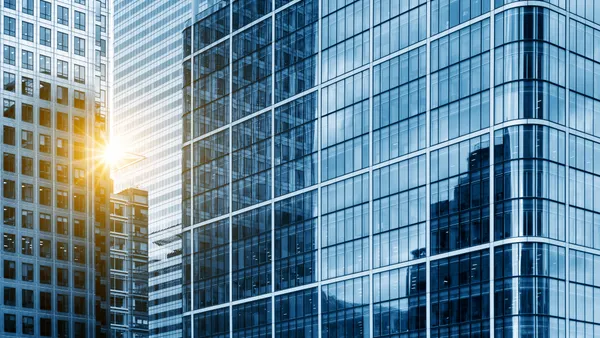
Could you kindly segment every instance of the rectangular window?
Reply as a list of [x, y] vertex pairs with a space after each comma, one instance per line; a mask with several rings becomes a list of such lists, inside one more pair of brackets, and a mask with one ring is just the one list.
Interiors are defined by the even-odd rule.
[[85, 56], [85, 39], [80, 38], [78, 37], [74, 37], [74, 50], [76, 55]]
[[102, 39], [101, 39], [100, 43], [101, 51], [101, 56], [106, 57], [106, 50], [107, 46], [106, 44], [106, 40]]
[[16, 315], [14, 314], [6, 314], [8, 313], [4, 314], [4, 332], [12, 333], [16, 333]]
[[3, 180], [3, 197], [11, 199], [15, 199], [16, 194], [15, 189], [15, 181], [11, 180], [5, 180], [7, 179]]
[[16, 79], [15, 78], [15, 74], [6, 72], [4, 72], [3, 75], [3, 87], [4, 91], [15, 92], [15, 83]]
[[22, 121], [24, 122], [33, 123], [33, 107], [32, 105], [23, 103], [22, 105], [21, 112]]
[[16, 63], [16, 51], [15, 47], [4, 45], [3, 52], [3, 59], [5, 64], [13, 65], [13, 67]]
[[32, 150], [33, 150], [33, 132], [26, 130], [21, 130], [21, 147], [25, 149]]
[[51, 189], [46, 187], [40, 187], [39, 190], [39, 200], [40, 204], [48, 206], [52, 205], [51, 204]]
[[85, 14], [77, 11], [75, 11], [75, 21], [74, 25], [76, 29], [82, 30], [85, 31], [85, 26], [86, 18]]
[[68, 62], [60, 60], [57, 60], [57, 76], [64, 79], [68, 79], [68, 71], [69, 67], [68, 66]]
[[68, 88], [60, 86], [57, 86], [57, 103], [64, 105], [68, 105], [69, 104], [68, 89]]
[[3, 238], [3, 243], [4, 251], [14, 253], [15, 251], [16, 244], [15, 235], [13, 234], [8, 233], [4, 233]]
[[[22, 330], [23, 334], [30, 335], [34, 335], [34, 317], [28, 316], [23, 316], [22, 319]], [[31, 296], [31, 307], [33, 307], [33, 301]], [[23, 290], [23, 294], [27, 291], [31, 292], [33, 291], [27, 290]], [[23, 301], [25, 301], [25, 298], [23, 298]]]
[[32, 176], [33, 176], [33, 159], [29, 157], [23, 156], [22, 155], [21, 162], [21, 172], [23, 175]]
[[26, 14], [33, 15], [34, 15], [34, 0], [22, 0], [22, 12]]
[[23, 96], [24, 95], [33, 97], [34, 91], [33, 84], [33, 80], [32, 78], [22, 77], [22, 85], [21, 87]]
[[15, 101], [6, 99], [4, 99], [3, 106], [4, 111], [3, 113], [4, 117], [9, 117], [7, 118], [14, 119], [15, 117]]
[[85, 97], [85, 93], [81, 91], [75, 90], [74, 93], [74, 107], [80, 109], [85, 109], [85, 103], [86, 99]]
[[57, 6], [57, 22], [60, 24], [64, 25], [68, 25], [69, 23], [69, 12], [68, 8], [61, 6]]
[[4, 7], [10, 9], [15, 10], [16, 8], [16, 0], [4, 0]]
[[33, 186], [32, 184], [22, 183], [21, 186], [21, 199], [22, 201], [32, 203], [33, 201]]
[[40, 81], [39, 90], [39, 95], [40, 99], [48, 101], [52, 100], [51, 99], [51, 84], [46, 82]]
[[80, 135], [84, 135], [85, 133], [85, 117], [75, 116], [73, 118], [73, 129], [76, 134]]
[[[39, 296], [40, 304], [40, 306], [39, 304], [41, 310], [51, 310], [52, 308], [51, 303], [52, 305], [52, 294], [49, 292], [40, 292]], [[41, 271], [40, 274], [41, 276]]]
[[24, 69], [33, 70], [33, 53], [29, 51], [23, 50], [22, 51], [22, 66]]
[[3, 128], [3, 140], [4, 144], [15, 146], [15, 128], [13, 127], [8, 126], [4, 125]]
[[68, 140], [60, 138], [57, 138], [56, 147], [56, 153], [58, 156], [67, 157], [68, 157]]
[[[60, 260], [68, 260], [69, 256], [68, 248], [68, 244], [63, 242], [59, 242], [55, 243], [57, 244], [56, 248], [57, 258]], [[65, 194], [67, 193], [65, 192], [60, 192]]]
[[[31, 290], [24, 290], [26, 289], [22, 290], [22, 307], [25, 308], [34, 308], [34, 300], [33, 291]], [[32, 279], [33, 277], [33, 266], [34, 265], [28, 264], [31, 265], [32, 273]], [[24, 322], [26, 318], [30, 318], [28, 317], [24, 317]], [[33, 331], [32, 333], [28, 333], [33, 335]], [[22, 264], [25, 265], [26, 263]]]
[[40, 126], [46, 127], [50, 128], [52, 119], [51, 118], [51, 114], [50, 110], [44, 108], [40, 108], [39, 111], [39, 122]]
[[24, 255], [34, 255], [33, 239], [32, 237], [26, 236], [22, 236], [21, 239], [21, 253]]
[[27, 210], [22, 210], [21, 223], [22, 228], [29, 229], [33, 229], [34, 220], [33, 219], [33, 211]]
[[4, 278], [9, 279], [13, 279], [13, 281], [16, 277], [16, 265], [14, 261], [4, 260]]
[[15, 226], [15, 221], [16, 215], [14, 207], [4, 206], [3, 211], [3, 224], [6, 225], [11, 226]]
[[44, 74], [51, 75], [51, 57], [43, 55], [40, 55], [39, 60], [39, 69], [40, 73]]
[[15, 172], [16, 163], [15, 162], [15, 155], [10, 153], [3, 153], [3, 170], [9, 172]]
[[15, 306], [16, 304], [16, 289], [12, 287], [9, 287], [5, 286], [4, 289], [4, 305], [9, 306]]
[[40, 43], [41, 45], [51, 47], [51, 29], [44, 27], [40, 26]]
[[8, 16], [4, 16], [4, 34], [7, 35], [15, 37], [16, 35], [16, 20], [13, 18]]
[[83, 66], [78, 65], [74, 65], [74, 81], [80, 83], [85, 84], [85, 67]]
[[40, 18], [47, 20], [51, 20], [52, 14], [52, 6], [50, 2], [44, 0], [40, 0]]
[[33, 35], [34, 25], [31, 23], [24, 21], [22, 21], [22, 39], [28, 41], [33, 42]]
[[51, 221], [51, 217], [49, 214], [41, 213], [40, 212], [39, 221], [40, 231], [51, 232], [52, 230]]
[[57, 32], [57, 48], [60, 50], [68, 52], [68, 34], [60, 32]]
[[56, 116], [56, 128], [59, 130], [63, 131], [68, 132], [68, 113], [58, 112]]
[[50, 136], [42, 134], [40, 134], [39, 137], [39, 151], [45, 153], [51, 153], [51, 143]]

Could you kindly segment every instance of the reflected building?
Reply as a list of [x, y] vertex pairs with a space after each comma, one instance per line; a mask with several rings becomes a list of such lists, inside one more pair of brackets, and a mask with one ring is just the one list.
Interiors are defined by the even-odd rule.
[[128, 152], [143, 156], [144, 160], [120, 169], [114, 175], [116, 192], [134, 187], [148, 191], [149, 233], [149, 287], [148, 291], [149, 331], [151, 337], [181, 337], [181, 241], [178, 237], [181, 233], [181, 125], [180, 121], [182, 102], [180, 93], [182, 78], [180, 62], [182, 55], [180, 33], [191, 16], [191, 0], [132, 1], [128, 0], [114, 0], [114, 7], [114, 110], [111, 116], [111, 138]]
[[236, 0], [215, 2], [193, 12], [193, 21], [182, 33], [183, 110], [182, 227], [184, 337], [222, 336], [393, 337], [586, 337], [600, 334], [600, 278], [600, 197], [593, 196], [600, 188], [600, 71], [600, 5], [578, 0], [515, 1], [443, 0], [388, 1]]

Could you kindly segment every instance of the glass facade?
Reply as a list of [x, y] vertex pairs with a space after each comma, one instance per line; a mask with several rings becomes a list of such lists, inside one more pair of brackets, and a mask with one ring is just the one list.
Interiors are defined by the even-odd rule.
[[224, 336], [291, 337], [597, 337], [600, 333], [600, 310], [594, 299], [600, 296], [600, 184], [600, 50], [600, 5], [588, 0], [552, 0], [533, 2], [506, 0], [401, 0], [397, 1], [237, 0], [215, 2], [194, 10], [194, 20], [182, 33], [183, 112], [183, 192], [184, 337]]

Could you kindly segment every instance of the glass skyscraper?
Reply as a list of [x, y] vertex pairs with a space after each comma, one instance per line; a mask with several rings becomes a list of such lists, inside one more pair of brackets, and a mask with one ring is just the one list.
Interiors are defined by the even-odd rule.
[[106, 118], [110, 101], [110, 84], [105, 71], [112, 66], [108, 49], [112, 4], [104, 0], [4, 0], [0, 5], [2, 59], [0, 63], [2, 82], [0, 97], [3, 107], [1, 134], [2, 169], [0, 175], [2, 183], [0, 226], [3, 246], [0, 250], [0, 293], [2, 297], [0, 308], [0, 337], [107, 337], [109, 333], [109, 263], [108, 210], [110, 191], [109, 173], [100, 156], [108, 136]]
[[182, 102], [180, 93], [182, 78], [180, 63], [182, 57], [181, 44], [181, 32], [191, 14], [190, 0], [162, 0], [150, 1], [114, 0], [114, 35], [115, 39], [114, 50], [114, 112], [111, 116], [111, 139], [128, 152], [145, 157], [142, 161], [118, 170], [115, 174], [115, 190], [119, 191], [131, 187], [137, 187], [148, 191], [149, 217], [149, 289], [148, 293], [149, 331], [151, 337], [181, 337], [181, 331], [181, 206], [181, 126], [180, 121]]
[[236, 0], [219, 2], [194, 16], [194, 22], [183, 31], [183, 277], [184, 337], [489, 337], [596, 337], [600, 335], [600, 3], [588, 0], [513, 1], [509, 0], [294, 0]]

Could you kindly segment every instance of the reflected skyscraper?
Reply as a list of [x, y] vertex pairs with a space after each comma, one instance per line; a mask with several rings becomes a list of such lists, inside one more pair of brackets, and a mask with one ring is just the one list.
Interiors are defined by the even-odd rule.
[[183, 143], [182, 166], [183, 337], [261, 336], [343, 337], [589, 337], [600, 334], [600, 116], [600, 4], [582, 0], [552, 0], [532, 2], [505, 0], [405, 0], [395, 1], [238, 0], [217, 2], [193, 13], [193, 21], [183, 31]]
[[111, 119], [111, 132], [112, 140], [131, 153], [145, 157], [143, 161], [118, 170], [114, 175], [116, 192], [133, 186], [148, 191], [149, 217], [149, 290], [148, 294], [149, 330], [150, 337], [181, 337], [181, 331], [181, 224], [181, 124], [180, 120], [182, 103], [180, 94], [182, 78], [180, 63], [182, 55], [180, 33], [191, 14], [191, 1], [181, 0], [170, 1], [164, 0], [150, 1], [115, 0], [114, 5], [114, 54], [115, 58], [114, 77], [114, 112]]

